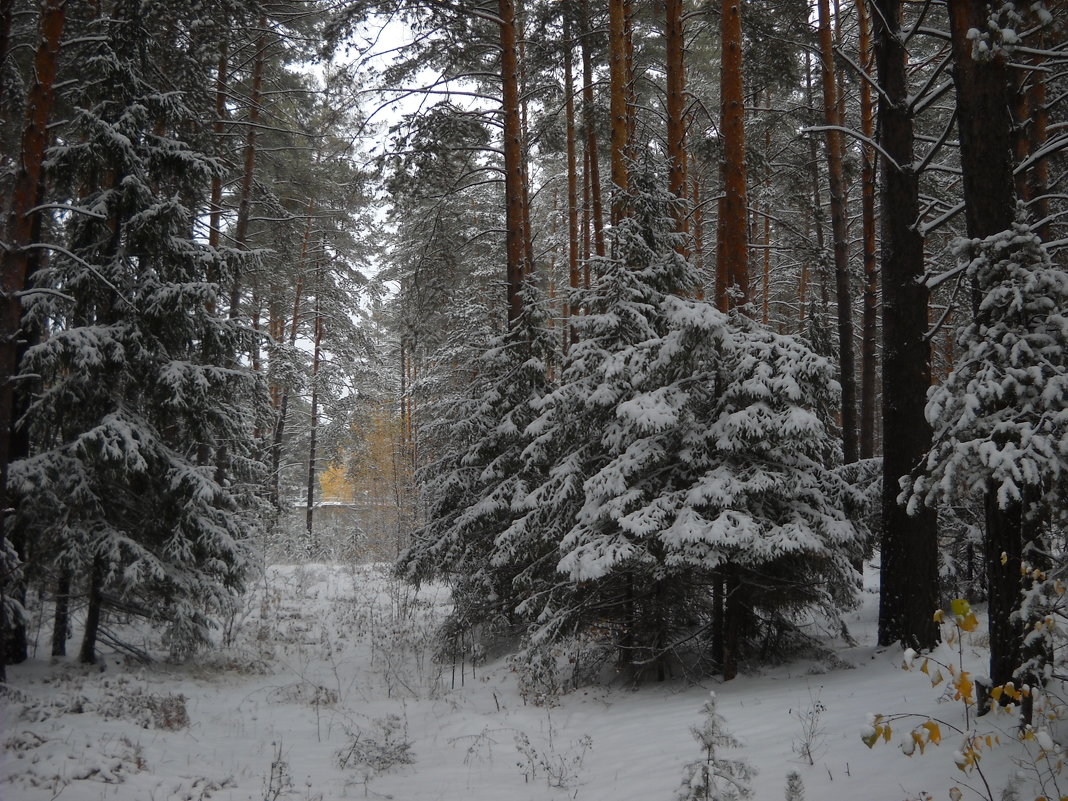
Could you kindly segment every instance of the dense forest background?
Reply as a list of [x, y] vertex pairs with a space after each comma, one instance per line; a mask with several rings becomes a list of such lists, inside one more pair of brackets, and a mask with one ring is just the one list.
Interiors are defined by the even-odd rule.
[[955, 596], [988, 603], [991, 692], [1054, 677], [1063, 658], [1065, 491], [1068, 483], [1065, 49], [1064, 4], [877, 0], [642, 4], [632, 0], [319, 2], [5, 0], [0, 8], [4, 223], [0, 406], [3, 662], [26, 659], [23, 609], [31, 592], [54, 607], [52, 655], [63, 657], [74, 617], [82, 632], [79, 659], [93, 662], [98, 642], [131, 649], [108, 631], [109, 614], [142, 616], [163, 624], [175, 658], [206, 644], [258, 564], [299, 559], [395, 560], [404, 578], [447, 581], [455, 599], [445, 639], [478, 649], [503, 640], [582, 643], [591, 671], [608, 662], [639, 680], [698, 670], [733, 677], [741, 660], [810, 644], [803, 619], [834, 629], [856, 601], [860, 564], [879, 557], [881, 643], [931, 648], [940, 635], [932, 613]]

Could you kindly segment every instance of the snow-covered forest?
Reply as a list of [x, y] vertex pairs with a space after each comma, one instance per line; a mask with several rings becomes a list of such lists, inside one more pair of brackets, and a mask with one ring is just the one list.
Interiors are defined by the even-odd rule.
[[0, 10], [0, 182], [3, 186], [0, 398], [0, 799], [240, 799], [822, 799], [1035, 801], [1068, 798], [1068, 8], [1062, 0], [495, 0], [1, 0]]

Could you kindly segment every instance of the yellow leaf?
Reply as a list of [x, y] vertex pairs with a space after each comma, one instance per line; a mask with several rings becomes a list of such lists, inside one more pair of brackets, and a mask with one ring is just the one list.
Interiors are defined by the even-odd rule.
[[988, 748], [992, 748], [993, 746], [993, 739], [991, 735], [987, 735], [985, 739]]
[[892, 730], [890, 726], [885, 726], [883, 729], [883, 736], [884, 742], [890, 742], [892, 734]]
[[978, 626], [979, 622], [974, 612], [970, 611], [958, 623], [961, 629], [967, 632], [973, 632]]
[[925, 658], [920, 669], [920, 672], [929, 675], [929, 660]]
[[963, 617], [967, 615], [970, 610], [970, 604], [966, 599], [958, 598], [952, 600], [950, 605], [952, 613], [957, 617]]
[[928, 721], [921, 726], [928, 731], [928, 740], [936, 745], [940, 745], [941, 736], [940, 727], [933, 721]]
[[992, 688], [990, 693], [991, 697], [995, 703], [999, 703], [1004, 690], [1003, 686], [998, 685]]
[[1000, 559], [1000, 561], [1003, 566], [1007, 564], [1008, 560], [1008, 556], [1006, 552], [1002, 552]]
[[957, 691], [956, 698], [965, 701], [965, 703], [969, 703], [973, 700], [974, 684], [970, 678], [968, 672], [962, 671], [955, 684]]
[[942, 623], [944, 618], [944, 610], [939, 609], [934, 613], [933, 618], [934, 622], [938, 623]]
[[944, 677], [940, 669], [936, 669], [935, 675], [931, 679], [932, 686], [936, 686], [944, 681]]

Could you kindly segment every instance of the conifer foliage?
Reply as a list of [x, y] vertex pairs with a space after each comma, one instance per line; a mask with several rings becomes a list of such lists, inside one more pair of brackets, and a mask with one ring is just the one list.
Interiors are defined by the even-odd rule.
[[926, 473], [915, 478], [911, 487], [911, 504], [955, 502], [980, 494], [986, 499], [988, 589], [1006, 611], [1003, 617], [991, 615], [991, 674], [996, 685], [1010, 680], [1023, 661], [1024, 620], [1010, 619], [1009, 611], [1018, 610], [1023, 602], [1021, 568], [1027, 562], [1045, 564], [1049, 557], [1048, 526], [1063, 524], [1063, 496], [1068, 487], [1068, 324], [1068, 274], [1053, 262], [1042, 240], [1020, 219], [1009, 230], [983, 239], [963, 239], [957, 243], [956, 254], [981, 297], [975, 318], [957, 331], [957, 344], [963, 352], [954, 372], [928, 396], [927, 416], [935, 430], [934, 443], [926, 461]]
[[[53, 255], [37, 272], [27, 300], [27, 321], [49, 334], [28, 347], [21, 366], [32, 386], [21, 422], [35, 446], [10, 468], [17, 527], [32, 532], [38, 568], [47, 563], [86, 582], [89, 602], [81, 660], [92, 661], [105, 603], [167, 621], [170, 649], [179, 656], [207, 641], [211, 615], [226, 609], [241, 586], [258, 509], [253, 482], [261, 479], [253, 432], [258, 421], [254, 399], [266, 395], [256, 376], [238, 361], [248, 347], [248, 334], [218, 311], [218, 287], [207, 276], [228, 261], [193, 235], [198, 207], [218, 163], [205, 153], [192, 121], [204, 117], [193, 95], [161, 88], [162, 77], [153, 69], [181, 50], [170, 40], [193, 32], [182, 26], [199, 18], [170, 5], [163, 25], [159, 7], [122, 2], [87, 20], [79, 57], [83, 75], [66, 96], [73, 119], [50, 154], [58, 192], [71, 210], [44, 245]], [[199, 51], [205, 74], [211, 65], [211, 52]]]
[[[582, 300], [587, 314], [575, 322], [580, 338], [565, 358], [561, 386], [546, 398], [544, 413], [529, 428], [535, 437], [526, 455], [545, 470], [546, 479], [526, 500], [527, 510], [504, 539], [541, 530], [543, 539], [560, 538], [558, 570], [571, 580], [566, 593], [557, 588], [533, 614], [548, 639], [593, 628], [609, 632], [621, 664], [662, 678], [676, 657], [673, 642], [683, 634], [713, 630], [729, 619], [739, 643], [742, 621], [764, 618], [773, 629], [790, 628], [788, 613], [816, 607], [833, 614], [836, 603], [849, 603], [854, 583], [849, 557], [857, 553], [859, 533], [841, 510], [851, 491], [829, 468], [838, 454], [828, 447], [828, 420], [837, 389], [830, 363], [793, 338], [776, 335], [743, 318], [722, 313], [707, 302], [675, 294], [693, 287], [692, 269], [675, 248], [673, 199], [650, 175], [633, 171], [628, 213], [614, 229], [613, 255], [602, 264], [602, 278]], [[710, 586], [729, 570], [735, 595], [728, 612], [716, 608]]]
[[413, 535], [413, 545], [400, 557], [400, 573], [417, 580], [433, 578], [450, 580], [455, 606], [452, 624], [462, 631], [477, 627], [498, 632], [513, 622], [521, 598], [540, 587], [545, 573], [552, 573], [554, 542], [532, 542], [500, 535], [510, 527], [521, 504], [539, 478], [533, 465], [522, 457], [530, 438], [527, 430], [548, 390], [547, 367], [553, 355], [553, 342], [536, 289], [528, 286], [523, 293], [524, 311], [516, 321], [467, 367], [472, 379], [466, 390], [443, 403], [439, 410], [440, 435], [429, 434], [439, 451], [427, 470], [428, 523]]

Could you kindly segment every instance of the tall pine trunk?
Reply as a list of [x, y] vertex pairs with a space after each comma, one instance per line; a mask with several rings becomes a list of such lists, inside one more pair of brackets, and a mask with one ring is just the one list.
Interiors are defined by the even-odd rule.
[[843, 122], [840, 118], [829, 4], [828, 0], [819, 0], [819, 34], [822, 68], [822, 84], [828, 169], [837, 302], [837, 312], [841, 397], [841, 420], [844, 460], [847, 464], [857, 460], [856, 409], [856, 386], [854, 356], [851, 290], [849, 276], [849, 245], [847, 193], [843, 162], [843, 139], [840, 127]]
[[[248, 232], [251, 215], [252, 192], [256, 168], [257, 152], [257, 140], [267, 43], [267, 21], [265, 15], [261, 15], [258, 22], [259, 31], [256, 41], [256, 53], [253, 65], [252, 82], [244, 152], [244, 162], [239, 194], [238, 211], [234, 234], [235, 246], [241, 250], [248, 250]], [[238, 316], [242, 289], [240, 268], [235, 266], [231, 284], [229, 316], [233, 320]]]
[[613, 185], [613, 192], [611, 208], [611, 221], [614, 226], [619, 223], [624, 213], [625, 198], [629, 187], [629, 181], [626, 160], [629, 138], [627, 91], [628, 76], [626, 38], [626, 0], [608, 0], [609, 28], [610, 111], [611, 127], [611, 178]]
[[317, 268], [316, 275], [313, 344], [313, 354], [310, 379], [311, 387], [310, 429], [307, 486], [306, 530], [309, 550], [314, 559], [318, 557], [318, 545], [314, 531], [314, 511], [317, 470], [318, 404], [318, 392], [323, 322], [321, 299], [322, 287], [321, 263]]
[[881, 202], [882, 228], [881, 260], [883, 295], [883, 425], [884, 437], [880, 605], [878, 639], [883, 646], [899, 641], [912, 648], [933, 648], [940, 636], [932, 617], [938, 603], [937, 526], [935, 510], [924, 507], [913, 517], [898, 502], [899, 480], [920, 465], [931, 445], [931, 429], [925, 417], [926, 392], [930, 384], [929, 344], [926, 340], [928, 291], [921, 281], [924, 269], [924, 242], [916, 226], [919, 204], [918, 174], [912, 169], [914, 140], [912, 114], [908, 99], [907, 54], [901, 41], [901, 0], [875, 0], [873, 15], [878, 79], [883, 90], [878, 107], [881, 146], [887, 155], [882, 158], [883, 184]]
[[[25, 114], [11, 197], [6, 210], [5, 238], [0, 279], [3, 295], [0, 311], [0, 511], [0, 632], [6, 641], [15, 622], [7, 620], [7, 598], [11, 592], [12, 576], [17, 567], [6, 559], [7, 544], [10, 540], [11, 521], [6, 511], [9, 507], [7, 488], [8, 472], [13, 455], [15, 415], [15, 382], [20, 354], [22, 312], [21, 293], [26, 287], [31, 261], [29, 248], [33, 239], [35, 216], [30, 212], [38, 203], [48, 137], [48, 125], [55, 99], [55, 82], [66, 8], [66, 0], [42, 0], [39, 27], [40, 36], [33, 64], [33, 80], [27, 91]], [[7, 653], [0, 660], [0, 681], [6, 681]]]
[[[864, 459], [873, 457], [875, 452], [875, 432], [877, 355], [878, 275], [876, 247], [876, 154], [874, 145], [864, 144], [862, 150], [862, 245], [864, 277], [861, 358], [861, 380], [859, 426], [859, 458]], [[871, 40], [871, 24], [866, 0], [855, 0], [858, 16], [860, 61], [867, 75], [872, 76], [874, 56]], [[861, 79], [860, 86], [861, 132], [870, 142], [875, 138], [874, 109], [871, 87], [867, 80]]]
[[[967, 233], [970, 238], [983, 238], [1011, 228], [1014, 219], [1015, 201], [1013, 170], [1012, 122], [1008, 94], [1008, 67], [1003, 50], [995, 49], [989, 58], [973, 59], [973, 41], [969, 37], [970, 29], [987, 30], [986, 22], [995, 8], [982, 0], [950, 0], [949, 7], [954, 66], [953, 77], [957, 95], [957, 116]], [[1022, 629], [1010, 618], [1021, 602], [1020, 556], [1025, 548], [1027, 510], [1020, 502], [999, 506], [993, 485], [986, 492], [986, 558], [989, 602], [988, 619], [991, 646], [990, 678], [994, 686], [1010, 681], [1022, 661]]]
[[[686, 173], [687, 169], [685, 99], [685, 75], [683, 13], [683, 0], [665, 0], [665, 48], [668, 175], [668, 190], [676, 197], [682, 199], [687, 195]], [[685, 204], [680, 204], [676, 211], [676, 231], [683, 234], [688, 233], [688, 222]]]
[[524, 184], [522, 128], [521, 124], [517, 51], [516, 10], [514, 0], [499, 0], [498, 9], [501, 49], [501, 70], [505, 181], [506, 239], [506, 287], [507, 319], [512, 325], [522, 314], [521, 290], [524, 272], [525, 236], [523, 225], [524, 217]]
[[748, 211], [743, 97], [744, 85], [742, 42], [742, 0], [730, 0], [724, 3], [721, 18], [721, 46], [722, 52], [720, 130], [723, 141], [723, 159], [721, 167], [724, 191], [719, 203], [717, 238], [716, 305], [725, 312], [734, 306], [743, 307], [749, 302], [748, 257]]
[[578, 308], [573, 304], [576, 297], [580, 279], [579, 270], [578, 181], [576, 136], [575, 103], [573, 84], [573, 46], [570, 23], [565, 19], [564, 38], [564, 50], [566, 133], [568, 239], [568, 282], [569, 290], [564, 307], [564, 321], [563, 350], [565, 354], [571, 344], [577, 341], [577, 333], [569, 319], [577, 314]]
[[583, 76], [583, 124], [586, 138], [585, 144], [590, 190], [590, 212], [592, 219], [594, 238], [594, 253], [601, 258], [605, 256], [604, 220], [599, 161], [599, 145], [594, 116], [595, 104], [594, 81], [591, 50], [589, 39], [591, 35], [588, 16], [588, 0], [581, 0], [580, 7], [582, 16], [581, 21], [583, 28], [580, 41]]
[[[721, 19], [721, 104], [720, 129], [724, 142], [721, 168], [724, 190], [720, 203], [717, 233], [716, 306], [725, 313], [735, 308], [745, 311], [749, 301], [748, 260], [748, 200], [747, 196], [743, 93], [744, 79], [742, 45], [742, 8], [740, 0], [730, 0], [724, 3]], [[737, 672], [738, 645], [740, 634], [736, 566], [725, 565], [715, 580], [717, 584], [722, 581], [722, 603], [716, 612], [723, 618], [713, 627], [720, 633], [721, 641], [717, 649], [722, 655], [722, 674], [725, 681], [734, 678]]]

